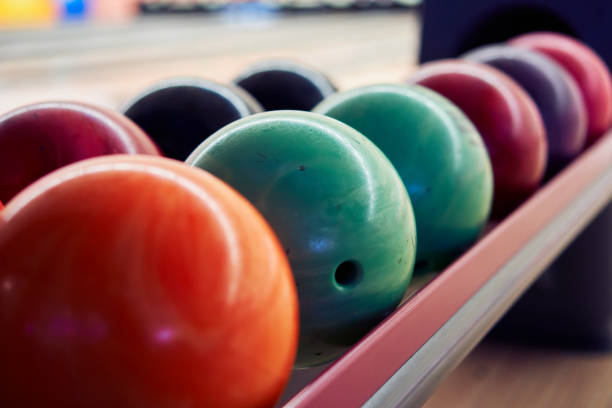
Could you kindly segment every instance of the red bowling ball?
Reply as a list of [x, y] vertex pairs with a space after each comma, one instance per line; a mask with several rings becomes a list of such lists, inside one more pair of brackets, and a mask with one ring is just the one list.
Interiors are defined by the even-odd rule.
[[612, 124], [612, 78], [605, 64], [594, 51], [582, 43], [562, 34], [541, 32], [522, 35], [509, 41], [510, 45], [529, 48], [547, 55], [565, 68], [575, 79], [582, 93], [589, 117], [588, 124], [587, 145], [592, 144], [608, 130]]
[[491, 158], [494, 176], [494, 190], [493, 217], [500, 218], [509, 213], [533, 192], [537, 189], [543, 177], [547, 161], [547, 143], [543, 122], [535, 104], [524, 90], [505, 74], [498, 70], [482, 64], [461, 60], [445, 60], [425, 64], [408, 81], [430, 88], [451, 100], [467, 115], [477, 128], [482, 136]]
[[115, 112], [81, 103], [52, 102], [30, 105], [7, 113], [0, 117], [0, 200], [6, 203], [21, 190], [44, 175], [68, 164], [91, 157], [114, 154], [142, 154], [159, 155], [159, 150], [143, 131], [128, 119]]

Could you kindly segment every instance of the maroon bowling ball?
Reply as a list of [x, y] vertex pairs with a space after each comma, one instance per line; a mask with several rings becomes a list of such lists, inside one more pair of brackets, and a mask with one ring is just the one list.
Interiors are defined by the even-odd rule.
[[423, 65], [408, 81], [427, 87], [445, 96], [458, 106], [474, 124], [483, 138], [491, 159], [494, 176], [494, 197], [492, 217], [501, 218], [513, 210], [538, 188], [544, 175], [547, 161], [547, 146], [546, 135], [542, 119], [534, 102], [524, 90], [513, 80], [501, 71], [483, 64], [462, 60], [443, 60]]
[[159, 155], [159, 150], [144, 132], [128, 119], [116, 112], [82, 103], [64, 102], [50, 102], [26, 106], [0, 116], [0, 201], [6, 202], [31, 183], [56, 169], [77, 161], [97, 156], [116, 154], [144, 154]]

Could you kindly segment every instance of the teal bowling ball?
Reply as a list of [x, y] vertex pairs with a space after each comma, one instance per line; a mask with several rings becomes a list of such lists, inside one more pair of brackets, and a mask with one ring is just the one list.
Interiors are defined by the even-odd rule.
[[343, 352], [395, 309], [406, 290], [412, 275], [416, 249], [416, 239], [414, 217], [409, 197], [398, 174], [383, 153], [363, 135], [337, 120], [318, 114], [296, 111], [276, 111], [254, 115], [234, 122], [219, 130], [199, 146], [186, 161], [190, 164], [206, 170], [222, 179], [241, 193], [263, 214], [277, 234], [288, 256], [296, 281], [300, 306], [300, 341], [296, 367], [308, 367], [328, 362]]
[[446, 98], [423, 87], [406, 85], [373, 85], [335, 94], [329, 97], [316, 107], [314, 111], [342, 121], [363, 134], [384, 152], [395, 167], [402, 179], [411, 199], [415, 214], [418, 238], [417, 270], [441, 269], [477, 239], [487, 221], [492, 204], [493, 184], [492, 168], [486, 148], [479, 133], [466, 116]]

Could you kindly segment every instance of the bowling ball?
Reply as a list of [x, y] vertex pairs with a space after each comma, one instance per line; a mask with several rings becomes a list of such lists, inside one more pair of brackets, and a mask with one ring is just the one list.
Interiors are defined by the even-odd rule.
[[547, 161], [547, 142], [543, 122], [535, 104], [525, 91], [513, 80], [501, 71], [486, 65], [463, 60], [443, 60], [423, 65], [410, 79], [410, 82], [430, 88], [448, 98], [464, 112], [474, 124], [483, 138], [491, 159], [494, 177], [494, 195], [492, 215], [496, 218], [503, 218], [537, 189], [543, 177]]
[[337, 120], [318, 114], [296, 111], [276, 111], [256, 115], [234, 122], [211, 136], [188, 158], [187, 163], [209, 171], [237, 189], [261, 211], [277, 234], [288, 256], [296, 281], [300, 306], [300, 341], [296, 367], [312, 366], [332, 360], [395, 309], [401, 299], [411, 278], [415, 253], [415, 225], [410, 200], [399, 176], [383, 153], [361, 134]]
[[168, 157], [183, 161], [205, 139], [223, 126], [236, 120], [262, 110], [259, 104], [244, 91], [236, 87], [223, 85], [210, 81], [193, 78], [179, 78], [163, 81], [141, 93], [124, 108], [125, 115], [137, 124], [159, 145], [163, 153]]
[[85, 0], [63, 0], [60, 5], [60, 9], [63, 18], [68, 20], [79, 19], [86, 17], [89, 11], [89, 3]]
[[470, 60], [490, 65], [502, 71], [514, 79], [532, 98], [536, 104], [543, 119], [548, 140], [548, 172], [553, 174], [581, 152], [586, 141], [587, 121], [586, 108], [578, 86], [572, 77], [559, 65], [553, 60], [542, 54], [523, 48], [501, 45], [493, 45], [480, 48], [470, 52], [462, 57]]
[[510, 40], [509, 45], [528, 48], [544, 54], [553, 59], [567, 70], [576, 81], [582, 93], [588, 114], [588, 126], [587, 145], [592, 144], [608, 130], [612, 124], [612, 79], [606, 65], [595, 52], [577, 40], [561, 34], [542, 32], [522, 35]]
[[322, 100], [336, 91], [336, 88], [324, 74], [310, 67], [290, 61], [264, 61], [249, 67], [234, 80], [236, 84], [248, 91], [254, 98], [258, 100], [265, 110], [284, 110], [284, 109], [309, 111]]
[[125, 153], [159, 155], [158, 149], [146, 135], [128, 119], [117, 113], [104, 109], [80, 103], [51, 102], [31, 105], [15, 110], [0, 116], [0, 200], [6, 202], [28, 185], [51, 171], [71, 163], [96, 156]]
[[0, 218], [0, 406], [65, 408], [98, 407], [270, 407], [278, 398], [290, 373], [297, 345], [298, 315], [295, 287], [283, 249], [261, 215], [240, 195], [210, 174], [171, 160], [157, 157], [118, 156], [88, 160], [58, 170], [29, 187], [7, 205]]
[[493, 188], [493, 179], [490, 161], [486, 149], [478, 132], [469, 120], [458, 108], [445, 98], [423, 87], [402, 85], [374, 85], [335, 94], [329, 97], [316, 107], [314, 111], [337, 119], [356, 129], [380, 148], [397, 170], [409, 194], [414, 210], [418, 237], [417, 266], [444, 264], [476, 240], [487, 220], [491, 207]]
[[47, 23], [53, 21], [56, 16], [56, 5], [54, 1], [50, 0], [0, 0], [0, 24], [4, 27], [19, 24], [24, 24], [28, 25], [33, 24]]

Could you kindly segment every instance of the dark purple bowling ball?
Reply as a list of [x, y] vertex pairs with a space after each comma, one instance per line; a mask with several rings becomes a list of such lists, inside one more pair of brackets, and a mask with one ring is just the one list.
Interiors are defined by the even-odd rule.
[[199, 78], [174, 78], [159, 82], [141, 93], [124, 108], [125, 115], [142, 128], [157, 144], [165, 156], [182, 161], [210, 135], [231, 122], [261, 111], [261, 106], [245, 91], [233, 85], [225, 85]]
[[309, 111], [324, 99], [336, 91], [336, 87], [326, 75], [318, 70], [303, 64], [286, 60], [270, 60], [260, 62], [251, 66], [234, 79], [234, 83], [244, 89], [260, 103], [266, 111], [275, 110], [302, 110]]
[[527, 49], [503, 45], [490, 45], [476, 49], [462, 56], [470, 60], [490, 65], [502, 71], [511, 77], [525, 89], [535, 102], [542, 116], [545, 125], [548, 141], [548, 149], [549, 161], [547, 173], [551, 175], [555, 173], [583, 150], [586, 139], [587, 125], [587, 114], [585, 105], [578, 86], [573, 78], [559, 65], [555, 61], [544, 55]]

